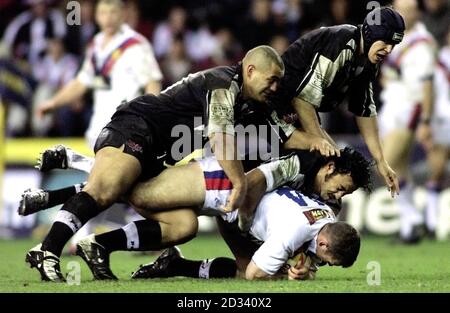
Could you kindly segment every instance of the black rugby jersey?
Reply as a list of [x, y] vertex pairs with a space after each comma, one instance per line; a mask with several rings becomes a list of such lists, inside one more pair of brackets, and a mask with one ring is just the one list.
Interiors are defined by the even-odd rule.
[[[194, 137], [194, 129], [201, 129], [206, 126], [208, 130], [203, 133], [204, 137], [216, 132], [234, 134], [234, 127], [236, 122], [245, 124], [245, 120], [261, 124], [271, 123], [278, 126], [282, 133], [281, 137], [285, 139], [295, 130], [294, 126], [279, 119], [276, 113], [268, 109], [266, 104], [243, 100], [241, 92], [242, 82], [242, 65], [228, 67], [218, 67], [191, 74], [161, 92], [160, 96], [145, 95], [120, 105], [113, 117], [125, 114], [131, 114], [143, 117], [151, 127], [152, 135], [157, 137], [166, 150], [171, 148], [173, 143], [178, 140], [181, 135], [181, 131], [189, 130]], [[255, 121], [251, 120], [256, 117]]]
[[339, 25], [330, 27], [323, 27], [310, 32], [291, 44], [282, 56], [285, 66], [285, 75], [281, 82], [281, 89], [271, 101], [281, 116], [292, 111], [291, 100], [296, 97], [313, 104], [317, 111], [324, 112], [332, 111], [344, 101], [348, 101], [348, 109], [357, 116], [367, 117], [376, 115], [376, 109], [373, 97], [372, 82], [375, 79], [378, 67], [370, 63], [367, 58], [359, 55], [361, 35], [360, 28], [352, 25]]

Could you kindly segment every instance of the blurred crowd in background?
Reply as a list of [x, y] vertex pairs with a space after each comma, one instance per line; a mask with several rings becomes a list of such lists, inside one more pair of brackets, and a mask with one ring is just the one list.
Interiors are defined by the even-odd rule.
[[[248, 49], [261, 44], [271, 45], [281, 54], [289, 45], [307, 31], [323, 26], [348, 23], [360, 24], [367, 13], [367, 1], [351, 0], [227, 0], [201, 1], [191, 0], [177, 1], [173, 0], [161, 1], [127, 0], [125, 4], [126, 23], [149, 39], [163, 74], [163, 89], [190, 73], [219, 65], [228, 65], [237, 63]], [[81, 25], [67, 25], [68, 1], [48, 0], [28, 0], [22, 1], [0, 0], [1, 15], [0, 24], [1, 45], [0, 51], [0, 96], [7, 113], [6, 136], [11, 137], [59, 137], [83, 136], [92, 112], [92, 96], [88, 95], [66, 107], [60, 109], [51, 116], [41, 119], [34, 114], [37, 104], [49, 98], [62, 86], [75, 77], [83, 59], [85, 50], [91, 39], [99, 31], [95, 21], [95, 0], [79, 0]], [[448, 0], [424, 0], [419, 3], [422, 11], [421, 18], [440, 46], [445, 46], [450, 20], [450, 6]], [[340, 109], [324, 120], [325, 126], [332, 134], [349, 134], [357, 132], [353, 119], [345, 109]], [[380, 1], [382, 6], [388, 1]]]

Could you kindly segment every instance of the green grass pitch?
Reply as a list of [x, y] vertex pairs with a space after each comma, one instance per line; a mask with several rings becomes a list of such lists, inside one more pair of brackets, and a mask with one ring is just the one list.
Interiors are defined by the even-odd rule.
[[[62, 272], [67, 273], [67, 261], [79, 261], [81, 265], [81, 285], [58, 284], [41, 282], [37, 271], [29, 269], [24, 260], [26, 251], [37, 243], [30, 240], [0, 241], [0, 292], [113, 292], [124, 293], [131, 292], [166, 293], [170, 292], [179, 293], [193, 292], [198, 293], [214, 292], [218, 293], [229, 292], [273, 292], [278, 293], [295, 292], [450, 292], [450, 248], [448, 242], [424, 241], [416, 246], [402, 246], [390, 244], [390, 240], [386, 238], [363, 237], [361, 253], [353, 267], [346, 269], [325, 266], [320, 269], [315, 281], [259, 281], [253, 282], [233, 279], [223, 280], [205, 280], [182, 278], [159, 279], [140, 281], [133, 281], [129, 278], [132, 271], [140, 264], [149, 262], [156, 257], [124, 252], [114, 253], [111, 258], [112, 268], [115, 274], [121, 279], [117, 282], [97, 282], [92, 280], [92, 275], [80, 257], [68, 256], [62, 258]], [[196, 239], [180, 247], [185, 257], [199, 259], [231, 255], [223, 241], [216, 236], [199, 235]], [[379, 285], [375, 284], [369, 285], [367, 277], [373, 282], [375, 265], [368, 268], [368, 264], [379, 264], [381, 281]], [[372, 261], [379, 263], [368, 263]]]

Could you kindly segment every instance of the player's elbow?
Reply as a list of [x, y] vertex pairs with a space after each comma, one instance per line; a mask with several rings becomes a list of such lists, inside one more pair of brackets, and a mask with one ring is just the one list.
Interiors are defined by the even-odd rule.
[[263, 272], [264, 273], [249, 273], [247, 270], [245, 274], [245, 279], [248, 280], [258, 280], [270, 278], [271, 275], [268, 274]]
[[256, 280], [256, 279], [255, 275], [251, 274], [250, 274], [246, 271], [245, 275], [245, 279], [248, 280]]
[[261, 269], [252, 261], [248, 264], [245, 274], [245, 279], [248, 280], [254, 280], [268, 278], [270, 275]]

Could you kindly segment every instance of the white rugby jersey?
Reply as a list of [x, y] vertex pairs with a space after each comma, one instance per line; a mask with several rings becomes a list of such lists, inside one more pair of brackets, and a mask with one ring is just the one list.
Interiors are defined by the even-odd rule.
[[87, 86], [94, 89], [94, 102], [93, 113], [87, 135], [89, 141], [96, 139], [101, 130], [109, 121], [116, 109], [124, 100], [128, 101], [133, 99], [140, 95], [147, 84], [153, 80], [157, 81], [162, 79], [162, 74], [154, 56], [152, 47], [146, 38], [135, 31], [125, 24], [123, 24], [120, 29], [103, 49], [101, 47], [105, 36], [103, 32], [98, 33], [93, 39], [87, 50], [85, 59], [82, 67], [78, 74], [77, 79]]
[[428, 31], [423, 23], [417, 22], [413, 28], [406, 33], [401, 43], [397, 45], [389, 55], [383, 64], [382, 69], [384, 88], [381, 97], [385, 105], [402, 106], [411, 106], [422, 103], [424, 95], [423, 90], [423, 81], [433, 77], [436, 59], [436, 48], [434, 40], [432, 36]]
[[[336, 217], [330, 207], [320, 201], [312, 199], [295, 190], [288, 187], [283, 187], [267, 194], [263, 197], [256, 210], [253, 223], [250, 229], [250, 234], [258, 240], [262, 242], [262, 244], [252, 257], [252, 261], [261, 269], [265, 272], [271, 275], [275, 274], [286, 262], [291, 257], [292, 257], [307, 243], [308, 250], [315, 252], [316, 244], [314, 241], [322, 227], [329, 223], [336, 221]], [[222, 217], [229, 222], [233, 222], [237, 217], [237, 211], [234, 211]]]
[[450, 46], [445, 46], [447, 47], [442, 48], [439, 54], [438, 62], [434, 80], [435, 109], [435, 114], [436, 118], [446, 118], [446, 120], [450, 119]]

